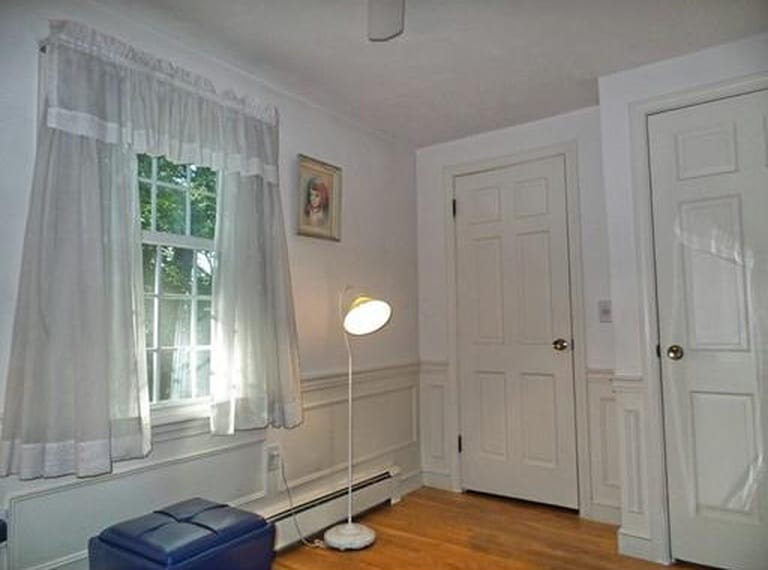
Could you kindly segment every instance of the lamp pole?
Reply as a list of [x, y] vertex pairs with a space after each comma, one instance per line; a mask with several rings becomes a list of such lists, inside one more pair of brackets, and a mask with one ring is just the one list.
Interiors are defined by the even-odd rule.
[[347, 511], [347, 523], [352, 524], [352, 460], [353, 456], [352, 445], [352, 424], [353, 420], [352, 407], [352, 355], [349, 337], [345, 329], [344, 334], [345, 342], [348, 354], [348, 476]]

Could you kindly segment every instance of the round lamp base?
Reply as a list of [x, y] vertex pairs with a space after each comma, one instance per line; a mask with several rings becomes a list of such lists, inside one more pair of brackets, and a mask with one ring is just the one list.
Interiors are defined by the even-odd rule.
[[370, 545], [375, 541], [376, 537], [375, 531], [363, 525], [355, 523], [343, 523], [335, 526], [327, 530], [324, 535], [324, 540], [327, 546], [339, 550], [358, 550], [366, 547]]

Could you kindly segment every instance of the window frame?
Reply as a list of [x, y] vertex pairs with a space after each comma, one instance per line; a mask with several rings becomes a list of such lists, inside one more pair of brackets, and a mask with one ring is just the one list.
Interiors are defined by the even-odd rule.
[[[200, 165], [175, 163], [164, 157], [146, 155], [151, 161], [150, 177], [143, 176], [139, 167], [141, 156], [136, 154], [136, 187], [141, 212], [142, 198], [142, 184], [149, 185], [151, 200], [150, 229], [144, 229], [143, 220], [140, 220], [141, 228], [142, 262], [140, 271], [144, 271], [144, 246], [155, 247], [154, 282], [150, 292], [144, 285], [141, 301], [146, 304], [151, 302], [153, 307], [152, 324], [152, 345], [145, 346], [144, 355], [148, 366], [152, 366], [153, 386], [158, 387], [160, 354], [162, 350], [178, 350], [180, 347], [164, 347], [159, 340], [161, 315], [160, 304], [162, 300], [184, 300], [190, 303], [189, 323], [189, 344], [186, 348], [194, 386], [196, 382], [194, 368], [196, 364], [196, 352], [207, 349], [210, 364], [211, 345], [197, 345], [197, 311], [199, 301], [213, 303], [212, 294], [200, 295], [197, 290], [196, 265], [195, 255], [201, 250], [215, 252], [215, 237], [207, 238], [191, 235], [192, 217], [192, 167]], [[150, 418], [153, 426], [167, 426], [156, 433], [161, 439], [172, 439], [207, 432], [211, 410], [210, 379], [209, 375], [209, 395], [169, 400], [150, 401]], [[168, 247], [193, 251], [190, 293], [164, 293], [162, 289], [160, 259], [162, 247]], [[184, 235], [175, 233], [157, 230], [157, 196], [160, 189], [184, 193]], [[158, 162], [163, 159], [174, 165], [186, 167], [186, 181], [183, 185], [158, 179]], [[214, 171], [216, 175], [215, 192], [203, 192], [216, 199], [215, 217], [218, 213], [221, 179], [220, 172]]]

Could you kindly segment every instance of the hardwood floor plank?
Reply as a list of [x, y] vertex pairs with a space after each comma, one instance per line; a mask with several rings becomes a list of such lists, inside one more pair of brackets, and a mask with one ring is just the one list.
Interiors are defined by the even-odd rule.
[[[617, 555], [616, 527], [581, 519], [575, 511], [472, 493], [459, 494], [427, 488], [423, 488], [406, 496], [399, 504], [373, 510], [360, 519], [377, 531], [377, 541], [371, 548], [356, 552], [338, 552], [333, 550], [298, 547], [279, 554], [274, 566], [276, 570], [504, 570], [566, 569], [571, 570], [658, 569], [662, 566]], [[694, 565], [677, 564], [674, 568], [702, 568]]]

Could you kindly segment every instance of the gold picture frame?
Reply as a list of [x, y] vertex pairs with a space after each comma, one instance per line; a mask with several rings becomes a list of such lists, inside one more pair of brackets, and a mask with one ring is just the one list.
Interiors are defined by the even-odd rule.
[[341, 168], [307, 156], [298, 154], [298, 234], [336, 241], [340, 241], [341, 213]]

